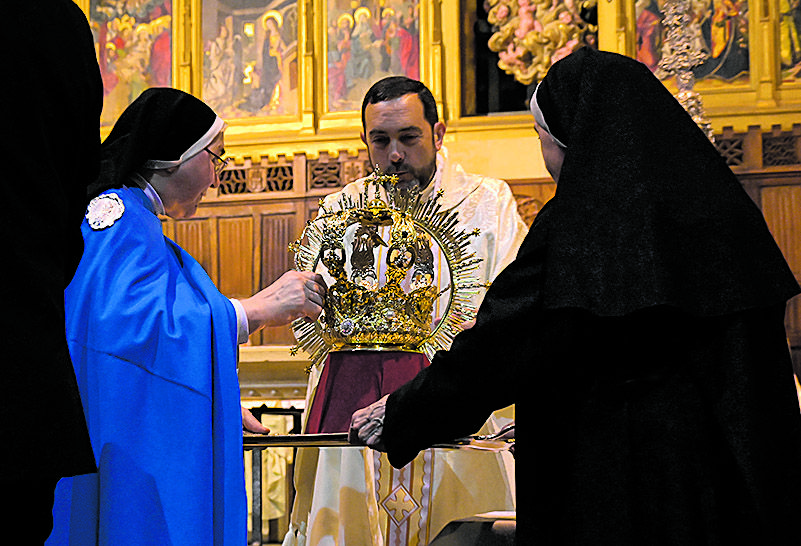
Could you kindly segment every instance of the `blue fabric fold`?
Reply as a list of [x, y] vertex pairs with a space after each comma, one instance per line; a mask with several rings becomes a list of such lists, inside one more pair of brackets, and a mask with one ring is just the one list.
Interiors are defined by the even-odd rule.
[[125, 213], [110, 227], [97, 231], [82, 223], [86, 251], [76, 274], [66, 292], [67, 334], [99, 473], [61, 480], [56, 492], [54, 529], [47, 545], [153, 545], [245, 544], [247, 513], [242, 452], [242, 430], [237, 372], [236, 313], [196, 260], [163, 234], [160, 219], [151, 212], [145, 195], [135, 187], [112, 190], [124, 201]]

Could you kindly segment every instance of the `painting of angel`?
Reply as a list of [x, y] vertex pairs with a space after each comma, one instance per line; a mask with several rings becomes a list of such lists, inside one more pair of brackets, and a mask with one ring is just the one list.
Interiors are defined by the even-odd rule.
[[213, 10], [204, 11], [202, 16], [204, 53], [202, 99], [224, 118], [228, 119], [296, 114], [298, 110], [297, 0], [218, 0]]
[[360, 109], [363, 96], [369, 87], [381, 78], [391, 75], [403, 75], [415, 79], [420, 79], [419, 0], [362, 0], [358, 2], [347, 0], [328, 0], [328, 24], [326, 46], [328, 111], [334, 112]]

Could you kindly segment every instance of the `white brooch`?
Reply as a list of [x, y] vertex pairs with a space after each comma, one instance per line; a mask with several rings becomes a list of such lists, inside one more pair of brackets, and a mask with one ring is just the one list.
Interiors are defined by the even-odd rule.
[[101, 230], [111, 226], [122, 216], [125, 209], [124, 204], [117, 194], [113, 193], [108, 193], [96, 197], [91, 200], [87, 207], [86, 218], [90, 227], [96, 230]]

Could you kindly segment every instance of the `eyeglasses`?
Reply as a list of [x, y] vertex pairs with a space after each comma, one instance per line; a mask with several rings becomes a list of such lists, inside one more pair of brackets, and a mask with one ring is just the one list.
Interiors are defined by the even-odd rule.
[[210, 154], [214, 169], [216, 174], [219, 175], [225, 168], [228, 164], [230, 160], [222, 157], [213, 152], [207, 148], [203, 149]]

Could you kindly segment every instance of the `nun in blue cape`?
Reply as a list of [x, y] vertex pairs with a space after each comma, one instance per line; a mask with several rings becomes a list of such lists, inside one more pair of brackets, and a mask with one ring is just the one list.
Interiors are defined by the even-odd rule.
[[194, 157], [197, 170], [207, 169], [204, 191], [219, 182], [212, 143], [221, 154], [223, 121], [200, 100], [174, 89], [148, 89], [124, 112], [103, 145], [101, 176], [89, 190], [91, 199], [82, 227], [85, 251], [75, 277], [65, 293], [67, 335], [99, 472], [61, 480], [56, 492], [54, 527], [48, 545], [245, 545], [247, 513], [242, 450], [242, 421], [236, 365], [242, 315], [237, 303], [222, 295], [196, 260], [163, 234], [158, 213], [165, 213], [160, 195], [142, 174], [144, 169], [188, 169]]

